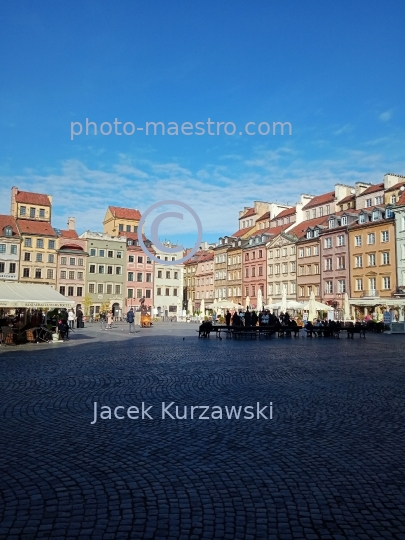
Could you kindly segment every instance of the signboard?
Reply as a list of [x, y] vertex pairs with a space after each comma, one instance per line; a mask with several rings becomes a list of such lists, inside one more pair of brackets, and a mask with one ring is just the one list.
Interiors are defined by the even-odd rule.
[[17, 275], [15, 274], [10, 274], [0, 273], [0, 280], [12, 280], [16, 281], [17, 279]]
[[303, 315], [303, 321], [306, 321], [304, 322], [308, 321], [308, 312], [304, 312]]
[[385, 311], [383, 321], [384, 319], [384, 324], [391, 324], [392, 320], [392, 316], [390, 311]]

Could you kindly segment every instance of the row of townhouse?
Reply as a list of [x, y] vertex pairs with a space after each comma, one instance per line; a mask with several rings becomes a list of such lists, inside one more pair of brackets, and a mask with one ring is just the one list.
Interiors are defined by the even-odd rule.
[[[346, 292], [352, 305], [364, 313], [378, 305], [402, 306], [405, 301], [405, 176], [389, 173], [384, 176], [383, 182], [375, 185], [358, 181], [354, 186], [336, 184], [334, 190], [318, 196], [303, 194], [295, 206], [289, 207], [273, 203], [255, 202], [253, 207], [244, 208], [239, 215], [239, 229], [233, 235], [221, 237], [213, 250], [213, 269], [203, 278], [214, 285], [208, 292], [218, 300], [225, 298], [245, 306], [248, 298], [251, 306], [256, 306], [258, 290], [266, 302], [280, 301], [284, 290], [290, 300], [307, 301], [313, 291], [317, 300], [329, 304], [334, 310], [342, 310]], [[197, 285], [199, 259], [205, 256], [203, 251], [198, 253], [185, 264], [184, 307], [192, 300], [194, 310], [198, 309]]]

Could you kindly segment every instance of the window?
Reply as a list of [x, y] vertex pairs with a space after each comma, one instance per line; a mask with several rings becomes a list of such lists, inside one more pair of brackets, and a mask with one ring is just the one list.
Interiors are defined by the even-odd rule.
[[322, 217], [323, 215], [323, 207], [320, 207], [319, 210], [319, 216]]
[[280, 264], [276, 264], [275, 267], [275, 271], [276, 275], [280, 274]]
[[362, 237], [360, 236], [355, 236], [354, 241], [355, 246], [358, 247], [362, 246]]
[[330, 213], [330, 205], [326, 205], [326, 214], [329, 215]]
[[317, 208], [313, 209], [312, 213], [312, 217], [313, 219], [317, 217], [317, 214], [316, 209]]
[[133, 291], [135, 290], [131, 289], [127, 289], [127, 297], [131, 299], [133, 298]]
[[[269, 252], [269, 257], [270, 259], [273, 258], [273, 252], [271, 249]], [[405, 229], [405, 224], [404, 227]], [[239, 260], [238, 262], [240, 262]]]
[[346, 287], [345, 280], [338, 280], [338, 293], [345, 293], [346, 291]]
[[31, 253], [27, 252], [25, 252], [24, 255], [24, 261], [30, 261], [31, 259]]
[[307, 275], [311, 275], [312, 271], [312, 265], [307, 265]]
[[359, 221], [360, 225], [361, 223], [365, 223], [366, 219], [365, 214], [360, 214], [359, 217]]
[[134, 281], [134, 273], [132, 272], [128, 272], [127, 279], [129, 281]]
[[162, 271], [160, 270], [158, 270], [157, 276], [158, 278], [162, 278]]
[[[252, 270], [252, 277], [255, 277], [255, 267], [253, 267]], [[277, 266], [279, 266], [278, 264]]]
[[53, 240], [48, 240], [48, 249], [55, 249], [55, 241]]
[[389, 240], [389, 232], [387, 231], [382, 231], [381, 234], [381, 241], [384, 242], [388, 242]]
[[169, 296], [170, 295], [170, 291], [169, 288], [166, 288], [165, 291], [165, 296]]
[[173, 290], [173, 296], [178, 296], [178, 290], [179, 289], [175, 288]]
[[48, 263], [54, 263], [54, 255], [52, 254], [48, 254]]
[[345, 269], [345, 257], [343, 256], [339, 256], [341, 257], [337, 257], [337, 268], [338, 270], [342, 270]]
[[325, 284], [325, 293], [328, 294], [333, 294], [333, 282], [331, 281], [326, 281]]
[[143, 280], [143, 274], [141, 273], [137, 273], [137, 282], [142, 282]]
[[96, 271], [96, 266], [92, 264], [89, 267], [89, 273], [95, 273]]
[[157, 288], [157, 296], [161, 296], [161, 288]]
[[138, 256], [137, 258], [137, 262], [140, 264], [144, 263], [143, 262], [143, 258], [142, 256]]
[[318, 255], [319, 253], [319, 246], [317, 245], [315, 246], [313, 246], [313, 253], [314, 255]]
[[9, 266], [9, 273], [12, 274], [16, 273], [16, 263], [10, 263]]
[[170, 279], [171, 276], [170, 271], [166, 271], [166, 279]]
[[290, 265], [290, 271], [291, 273], [295, 273], [296, 271], [296, 264], [295, 262], [291, 262]]
[[374, 278], [369, 278], [369, 287], [370, 291], [372, 294], [376, 294], [376, 279]]
[[310, 212], [308, 211], [306, 211], [306, 220], [309, 220], [310, 218]]
[[75, 278], [75, 272], [73, 271], [69, 271], [69, 278], [70, 280], [74, 280]]
[[60, 278], [62, 279], [66, 279], [66, 276], [67, 274], [65, 270], [62, 270], [60, 273]]
[[306, 237], [307, 239], [312, 238], [312, 231], [309, 229], [306, 234]]
[[319, 274], [319, 264], [315, 264], [314, 267], [314, 274]]
[[20, 209], [20, 216], [25, 216], [26, 214], [26, 208], [25, 206], [21, 206]]
[[36, 213], [35, 208], [30, 208], [30, 218], [35, 218]]
[[390, 208], [386, 208], [385, 214], [385, 218], [391, 218], [393, 217], [393, 213], [391, 209]]
[[105, 269], [104, 265], [99, 265], [98, 268], [98, 272], [99, 274], [103, 274], [105, 273]]
[[0, 253], [5, 253], [6, 251], [6, 244], [0, 244]]
[[105, 255], [105, 251], [104, 249], [100, 249], [99, 252], [99, 257], [104, 257]]
[[273, 275], [273, 265], [269, 265], [269, 275]]
[[124, 230], [124, 225], [123, 224], [119, 224], [119, 232], [123, 232]]
[[355, 256], [355, 267], [357, 268], [361, 268], [363, 265], [363, 260], [361, 255], [359, 256]]
[[32, 245], [32, 239], [30, 238], [25, 238], [24, 241], [24, 246], [26, 247], [30, 247], [31, 249]]
[[[261, 265], [259, 268], [259, 272], [258, 274], [259, 276], [263, 276], [263, 268]], [[288, 265], [283, 265], [286, 266]], [[287, 270], [286, 271], [287, 273]]]
[[120, 266], [116, 266], [116, 270], [115, 268], [116, 272], [115, 270], [116, 275], [122, 275], [122, 267]]
[[390, 262], [390, 253], [388, 252], [384, 252], [380, 255], [382, 255], [382, 264], [384, 265], [388, 265]]
[[299, 256], [298, 254], [299, 258], [305, 257], [304, 256], [304, 250], [303, 248], [299, 248]]
[[246, 268], [245, 271], [245, 277], [248, 278], [249, 276], [249, 268]]
[[39, 212], [39, 217], [41, 218], [45, 218], [45, 209], [40, 209]]
[[95, 291], [95, 284], [89, 284], [89, 293], [94, 293]]
[[363, 282], [362, 278], [357, 278], [355, 281], [356, 292], [357, 291], [362, 291], [363, 289]]
[[36, 262], [42, 262], [43, 259], [41, 258], [43, 257], [42, 253], [37, 253], [36, 256]]
[[152, 274], [150, 273], [146, 273], [146, 282], [150, 282], [148, 283], [152, 282]]
[[70, 258], [69, 260], [69, 264], [72, 266], [74, 266], [76, 261], [75, 258]]
[[371, 207], [372, 205], [372, 199], [370, 198], [368, 199], [366, 199], [365, 204], [366, 209], [367, 207]]
[[305, 275], [305, 267], [303, 266], [299, 266], [299, 274], [301, 275]]
[[106, 294], [112, 294], [112, 286], [113, 288], [112, 284], [107, 284], [106, 287]]
[[340, 246], [344, 246], [345, 244], [345, 239], [344, 235], [338, 235], [337, 240], [337, 245]]
[[77, 287], [77, 292], [76, 296], [81, 297], [82, 295], [82, 287]]
[[380, 212], [377, 210], [373, 210], [372, 215], [372, 221], [377, 221], [380, 217]]
[[83, 276], [84, 276], [83, 272], [78, 272], [77, 277], [78, 280], [83, 280]]
[[5, 263], [1, 262], [0, 263], [0, 273], [4, 273], [5, 271]]
[[319, 237], [319, 229], [315, 229], [314, 232], [314, 237]]
[[29, 278], [30, 276], [30, 269], [28, 268], [24, 268], [23, 271], [23, 277], [25, 278]]
[[65, 257], [61, 257], [61, 265], [66, 265], [67, 263], [67, 258]]
[[103, 284], [98, 284], [97, 286], [97, 290], [98, 294], [103, 294], [104, 290]]
[[68, 286], [68, 296], [74, 296], [74, 287], [72, 286]]
[[376, 258], [375, 254], [369, 254], [368, 257], [369, 266], [375, 266], [376, 264]]
[[150, 289], [146, 289], [145, 293], [145, 297], [150, 299], [151, 297], [151, 291]]
[[174, 279], [178, 279], [179, 278], [178, 273], [176, 270], [174, 273]]
[[325, 270], [328, 271], [333, 269], [332, 264], [332, 258], [328, 258], [326, 259], [325, 260]]
[[41, 279], [42, 277], [42, 270], [40, 269], [36, 269], [35, 272], [35, 279]]
[[96, 256], [96, 249], [92, 248], [90, 250], [90, 256]]
[[325, 249], [332, 248], [332, 239], [330, 238], [326, 238], [324, 242]]
[[334, 228], [335, 224], [335, 220], [334, 219], [330, 219], [329, 222], [329, 228]]
[[373, 233], [369, 233], [367, 236], [367, 243], [370, 244], [375, 244], [375, 234]]
[[383, 277], [382, 281], [383, 289], [386, 290], [390, 289], [390, 277]]
[[64, 296], [65, 294], [65, 286], [60, 286], [59, 290], [60, 294]]
[[118, 259], [119, 258], [122, 258], [122, 252], [121, 251], [117, 251], [116, 255]]
[[305, 295], [305, 290], [303, 286], [301, 286], [299, 291], [299, 295], [300, 297], [304, 297]]
[[309, 257], [311, 256], [311, 247], [307, 247], [306, 250], [306, 256]]
[[276, 258], [279, 258], [280, 256], [280, 249], [276, 249]]
[[347, 216], [342, 216], [341, 221], [341, 225], [347, 225]]
[[382, 196], [378, 196], [376, 197], [375, 198], [375, 204], [378, 205], [383, 203], [383, 198]]
[[393, 195], [391, 197], [391, 204], [396, 204], [396, 197], [397, 196]]
[[11, 249], [10, 253], [13, 254], [17, 254], [17, 245], [11, 245]]

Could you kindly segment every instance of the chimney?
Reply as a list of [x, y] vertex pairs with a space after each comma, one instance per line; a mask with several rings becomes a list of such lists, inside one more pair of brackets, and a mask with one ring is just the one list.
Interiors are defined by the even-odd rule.
[[11, 189], [11, 214], [14, 218], [18, 218], [17, 211], [16, 196], [18, 192], [18, 188], [14, 186]]
[[75, 217], [68, 217], [67, 226], [68, 224], [68, 230], [69, 230], [75, 231]]
[[403, 176], [391, 173], [387, 173], [386, 175], [385, 173], [383, 180], [384, 184], [384, 188], [385, 190], [389, 189], [399, 182], [403, 181], [404, 177]]
[[356, 197], [360, 196], [360, 194], [372, 185], [371, 183], [357, 182], [355, 184], [355, 193]]

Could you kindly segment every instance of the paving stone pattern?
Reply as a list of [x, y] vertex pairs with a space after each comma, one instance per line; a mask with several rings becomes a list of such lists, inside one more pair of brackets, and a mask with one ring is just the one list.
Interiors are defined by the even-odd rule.
[[[193, 539], [277, 539], [405, 539], [405, 438], [404, 405], [405, 371], [405, 336], [368, 335], [366, 339], [278, 339], [244, 342], [221, 339], [197, 339], [195, 325], [176, 323], [158, 325], [129, 336], [125, 325], [116, 324], [112, 330], [101, 332], [97, 324], [75, 332], [70, 343], [0, 349], [0, 539], [12, 540], [44, 538], [69, 539]], [[182, 405], [231, 406], [273, 403], [273, 420], [161, 420], [160, 413], [161, 401]], [[93, 426], [93, 402], [110, 406], [153, 405], [153, 420], [99, 420]]]

